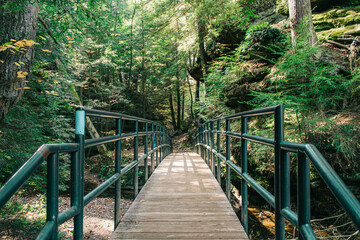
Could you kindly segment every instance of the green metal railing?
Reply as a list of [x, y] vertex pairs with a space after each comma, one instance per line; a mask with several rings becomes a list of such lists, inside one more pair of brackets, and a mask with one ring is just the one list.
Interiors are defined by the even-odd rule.
[[[330, 190], [351, 219], [355, 226], [360, 230], [360, 203], [316, 148], [316, 147], [310, 144], [291, 143], [284, 141], [284, 110], [282, 105], [278, 105], [270, 107], [248, 111], [206, 122], [199, 128], [195, 134], [195, 146], [198, 152], [207, 163], [219, 182], [221, 181], [221, 161], [226, 162], [226, 194], [229, 200], [231, 192], [230, 189], [231, 184], [230, 180], [231, 168], [241, 177], [241, 199], [242, 203], [241, 212], [241, 220], [245, 230], [248, 234], [248, 184], [267, 201], [275, 210], [275, 239], [285, 239], [285, 218], [295, 226], [296, 226], [299, 232], [299, 239], [317, 239], [310, 225], [311, 216], [310, 213], [310, 172], [309, 163], [311, 162]], [[249, 141], [273, 147], [275, 152], [274, 196], [248, 174], [248, 146], [247, 141]], [[265, 115], [273, 115], [275, 128], [274, 131], [274, 139], [248, 134], [248, 126], [247, 122], [250, 117], [264, 116]], [[297, 164], [298, 168], [297, 185], [297, 214], [290, 209], [290, 160], [289, 153], [293, 153], [297, 154]], [[241, 166], [239, 167], [230, 160], [230, 137], [241, 139]], [[241, 133], [232, 132], [230, 126], [231, 120], [241, 119]], [[225, 152], [225, 157], [221, 152], [220, 135], [226, 135]], [[221, 122], [225, 120], [225, 131], [221, 131]], [[215, 143], [215, 134], [216, 136], [216, 146]]]
[[[48, 144], [42, 145], [32, 157], [4, 184], [0, 190], [0, 210], [11, 197], [25, 182], [42, 163], [47, 159], [47, 214], [46, 223], [39, 234], [36, 239], [58, 239], [58, 226], [70, 219], [74, 218], [74, 232], [73, 239], [83, 239], [83, 210], [86, 205], [103, 192], [111, 185], [115, 183], [114, 228], [120, 223], [121, 176], [133, 169], [134, 181], [134, 198], [138, 193], [138, 179], [139, 163], [144, 161], [145, 171], [145, 182], [151, 173], [166, 156], [172, 152], [172, 145], [170, 136], [166, 129], [157, 123], [152, 121], [123, 114], [109, 112], [79, 107], [76, 111], [76, 118], [75, 129], [76, 143], [65, 144]], [[84, 195], [84, 173], [85, 149], [103, 144], [111, 143], [115, 142], [115, 174], [101, 184], [86, 195]], [[59, 214], [58, 210], [59, 186], [59, 153], [71, 153], [71, 207], [65, 211]], [[85, 140], [85, 117], [92, 117], [109, 118], [116, 121], [116, 131], [115, 135]], [[121, 166], [121, 141], [130, 138], [134, 138], [134, 160], [123, 168]], [[134, 132], [130, 133], [122, 133], [122, 128], [125, 121], [133, 122], [134, 126]], [[139, 137], [145, 137], [144, 146], [144, 153], [139, 159], [138, 154]], [[144, 129], [141, 133], [139, 129], [139, 123], [144, 123]], [[148, 151], [148, 137], [151, 136], [151, 144], [150, 151]], [[149, 171], [149, 156], [150, 158], [150, 174]]]

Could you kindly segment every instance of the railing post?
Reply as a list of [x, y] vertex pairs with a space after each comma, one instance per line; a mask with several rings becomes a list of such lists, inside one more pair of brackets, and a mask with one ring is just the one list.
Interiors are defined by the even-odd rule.
[[[310, 214], [310, 172], [309, 161], [305, 154], [299, 151], [298, 156], [298, 177], [297, 182], [298, 186], [297, 193], [297, 202], [299, 233], [298, 235], [300, 240], [304, 240], [307, 239], [300, 230], [302, 226], [306, 225], [310, 226], [311, 215]], [[307, 233], [312, 235], [313, 239], [317, 239], [315, 235], [312, 230], [311, 232]]]
[[[162, 131], [162, 127], [159, 127], [159, 146], [163, 145], [162, 144], [162, 137], [163, 139]], [[162, 148], [160, 148], [159, 151], [159, 157], [160, 159], [159, 161], [161, 164], [162, 160], [162, 154], [163, 156], [162, 152]]]
[[77, 179], [72, 183], [76, 184], [73, 186], [74, 190], [74, 195], [72, 199], [72, 204], [76, 204], [75, 206], [79, 209], [79, 213], [74, 218], [74, 240], [78, 240], [83, 239], [83, 219], [84, 197], [84, 172], [85, 150], [85, 111], [81, 109], [77, 109], [76, 113], [75, 130], [75, 140], [79, 145], [78, 158], [76, 162], [76, 166], [72, 166], [72, 174], [76, 174], [71, 177]]
[[[206, 136], [207, 146], [211, 147], [209, 146], [211, 145], [210, 143], [210, 123], [208, 123], [206, 124], [207, 132]], [[209, 149], [207, 147], [207, 160], [209, 168], [211, 169], [211, 153]]]
[[[204, 128], [202, 125], [200, 129], [201, 129], [200, 141], [202, 145], [203, 143], [204, 145]], [[205, 146], [201, 145], [201, 156], [204, 160], [205, 159], [204, 154], [204, 147]]]
[[214, 148], [214, 132], [213, 134], [214, 128], [214, 123], [212, 120], [210, 123], [210, 129], [211, 133], [210, 131], [211, 143], [211, 170], [214, 175], [215, 175], [215, 157], [212, 151]]
[[59, 183], [59, 154], [57, 153], [53, 153], [48, 157], [47, 172], [47, 221], [53, 221], [54, 223], [54, 228], [51, 235], [50, 239], [55, 240], [59, 239], [58, 238], [58, 205], [59, 191], [58, 187]]
[[[157, 124], [156, 126], [155, 141], [155, 147], [158, 147], [158, 137], [159, 139], [158, 132], [159, 128]], [[158, 148], [156, 151], [156, 168], [159, 164], [158, 153]]]
[[195, 147], [194, 145], [195, 148], [195, 152], [196, 150], [197, 154], [200, 154], [199, 147], [199, 145], [197, 145], [199, 142], [199, 128], [198, 128], [195, 135], [196, 136], [194, 141]]
[[[248, 235], [248, 188], [247, 183], [245, 179], [241, 178], [241, 197], [242, 201], [241, 208], [241, 220], [245, 231]], [[248, 158], [247, 153], [248, 150], [247, 145], [247, 140], [242, 138], [241, 141], [241, 165], [242, 173], [245, 174], [247, 173]], [[241, 133], [246, 135], [247, 131], [247, 118], [242, 116], [241, 121]]]
[[284, 218], [281, 214], [281, 201], [282, 197], [280, 196], [284, 193], [281, 192], [282, 182], [280, 173], [282, 166], [283, 162], [280, 145], [283, 140], [284, 142], [284, 110], [282, 104], [275, 108], [275, 185], [275, 225], [275, 239], [285, 239], [285, 222]]
[[[226, 195], [229, 201], [231, 200], [231, 169], [228, 163], [226, 165]], [[229, 162], [231, 161], [230, 156], [231, 156], [230, 143], [230, 137], [228, 134], [229, 131], [230, 133], [230, 120], [227, 119], [226, 122], [226, 133], [227, 131], [226, 140], [226, 161]]]
[[[146, 134], [144, 140], [145, 138], [144, 147], [144, 154], [147, 154], [148, 152], [148, 122], [146, 122], [145, 125], [145, 130]], [[148, 158], [147, 156], [144, 160], [145, 172], [145, 183], [148, 179], [149, 174], [148, 163]]]
[[281, 196], [280, 203], [280, 211], [286, 208], [290, 208], [290, 158], [289, 153], [283, 150], [280, 150], [280, 181], [280, 198]]
[[207, 123], [204, 123], [204, 137], [203, 141], [205, 145], [204, 148], [204, 159], [206, 164], [208, 165], [208, 149], [205, 147], [208, 145], [207, 138]]
[[135, 131], [137, 135], [134, 138], [134, 161], [136, 161], [136, 164], [134, 168], [134, 200], [138, 194], [138, 172], [139, 168], [138, 159], [138, 134], [139, 130], [138, 125], [138, 120], [136, 120], [135, 123]]
[[[114, 217], [114, 231], [120, 222], [121, 216], [121, 176], [115, 183], [115, 196]], [[121, 174], [121, 166], [122, 162], [121, 155], [121, 151], [122, 143], [120, 138], [116, 143], [115, 150], [115, 173]], [[122, 119], [116, 119], [116, 134], [120, 137], [121, 137], [122, 123]]]
[[[217, 179], [220, 185], [221, 185], [221, 161], [220, 157], [217, 156]], [[220, 153], [221, 153], [220, 140], [220, 133], [217, 133], [217, 144], [216, 142], [217, 148], [217, 152]], [[217, 131], [220, 131], [220, 122], [218, 119], [217, 124]]]
[[[151, 143], [150, 141], [151, 147], [151, 152], [154, 148], [154, 144], [155, 144], [154, 138], [155, 136], [154, 129], [154, 123], [151, 123]], [[151, 174], [153, 173], [154, 169], [154, 152], [152, 152], [151, 157]]]

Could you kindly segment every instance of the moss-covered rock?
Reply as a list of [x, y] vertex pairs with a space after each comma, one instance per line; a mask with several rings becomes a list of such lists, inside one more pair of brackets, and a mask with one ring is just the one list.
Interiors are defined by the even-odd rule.
[[[314, 25], [317, 26], [321, 26], [319, 27], [326, 25], [334, 27], [342, 27], [351, 25], [356, 24], [360, 24], [360, 6], [354, 8], [334, 9], [318, 14], [314, 14], [313, 17]], [[318, 29], [323, 31], [323, 28]]]
[[360, 15], [360, 5], [355, 7], [337, 8], [313, 15], [313, 19], [316, 31], [320, 32], [320, 36], [321, 35], [328, 38], [335, 38], [340, 35], [347, 34], [355, 35], [355, 36], [359, 35]]
[[320, 31], [318, 34], [326, 38], [335, 39], [340, 36], [343, 35], [347, 35], [360, 36], [360, 25], [351, 25], [345, 27], [335, 28], [328, 30], [324, 31]]
[[263, 79], [269, 74], [270, 70], [269, 65], [260, 61], [259, 59], [249, 60], [250, 61], [243, 62], [237, 71], [236, 75], [238, 79], [235, 83], [230, 84], [225, 88], [223, 93], [224, 97], [225, 105], [237, 111], [243, 111], [251, 109], [247, 102], [248, 102], [254, 98], [250, 95], [252, 91], [260, 91], [266, 87], [266, 81]]

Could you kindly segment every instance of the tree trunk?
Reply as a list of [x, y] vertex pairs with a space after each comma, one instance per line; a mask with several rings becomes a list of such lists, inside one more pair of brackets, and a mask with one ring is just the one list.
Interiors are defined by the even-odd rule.
[[[90, 118], [86, 116], [85, 121], [85, 125], [92, 139], [93, 138], [99, 138], [100, 136], [97, 131]], [[82, 101], [81, 101], [77, 92], [74, 85], [71, 85], [71, 86], [70, 90], [72, 95], [74, 98], [75, 104], [79, 106], [83, 106]], [[99, 152], [102, 156], [111, 156], [111, 154], [108, 150], [104, 144], [102, 145], [98, 145], [97, 148]]]
[[200, 98], [200, 81], [196, 81], [196, 87], [195, 98], [195, 102], [199, 102]]
[[130, 60], [129, 73], [129, 77], [128, 88], [132, 87], [131, 86], [132, 78], [132, 73], [133, 57], [133, 26], [134, 18], [136, 11], [136, 2], [135, 0], [135, 4], [132, 16], [131, 23], [130, 40]]
[[[38, 12], [39, 8], [37, 4], [23, 4], [23, 10], [6, 9], [5, 4], [11, 0], [5, 0], [0, 7], [0, 88], [0, 121], [6, 117], [10, 107], [18, 102], [23, 94], [27, 79], [28, 81], [34, 54], [34, 42], [29, 40], [34, 40], [36, 34], [38, 18]], [[11, 48], [2, 47], [3, 43], [12, 41], [12, 44], [7, 46], [20, 47], [19, 51]]]
[[[173, 99], [172, 92], [170, 92], [169, 97], [169, 101], [171, 113], [172, 120], [172, 124], [175, 130], [177, 130], [177, 126], [175, 116], [174, 108], [173, 103]], [[172, 91], [171, 88], [170, 91]]]
[[317, 39], [312, 19], [311, 0], [289, 0], [289, 9], [290, 21], [292, 40], [293, 46], [295, 46], [297, 41], [302, 35], [306, 37], [308, 43], [312, 45], [316, 43]]
[[[206, 53], [204, 44], [205, 30], [205, 23], [200, 17], [198, 20], [198, 41], [200, 54], [200, 58], [201, 68], [203, 76], [203, 80], [205, 85], [205, 92], [206, 90], [206, 77], [207, 73], [206, 64]], [[200, 82], [199, 85], [200, 87]], [[197, 89], [198, 91], [198, 88]]]
[[193, 106], [193, 99], [191, 87], [189, 76], [187, 76], [187, 79], [189, 87], [190, 101], [190, 106], [191, 118], [194, 119]]
[[178, 76], [177, 77], [176, 87], [177, 101], [177, 129], [180, 129], [181, 127], [181, 101], [180, 84], [180, 80]]
[[182, 93], [182, 115], [181, 120], [184, 121], [184, 117], [185, 107], [185, 90], [183, 90]]

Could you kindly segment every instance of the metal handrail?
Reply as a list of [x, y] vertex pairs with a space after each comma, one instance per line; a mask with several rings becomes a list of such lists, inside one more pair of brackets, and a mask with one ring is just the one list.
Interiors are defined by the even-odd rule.
[[[145, 180], [147, 180], [150, 174], [166, 156], [172, 152], [172, 145], [170, 135], [164, 127], [153, 121], [123, 114], [79, 107], [76, 111], [75, 133], [76, 139], [76, 143], [51, 144], [44, 144], [35, 153], [0, 189], [0, 210], [7, 202], [25, 182], [41, 164], [43, 161], [47, 160], [47, 216], [45, 225], [40, 232], [36, 239], [58, 239], [58, 226], [70, 219], [74, 217], [74, 239], [83, 239], [83, 211], [84, 207], [108, 188], [115, 183], [114, 227], [116, 228], [120, 221], [121, 177], [132, 169], [134, 172], [134, 198], [138, 193], [138, 179], [139, 163], [144, 160], [145, 170]], [[113, 142], [115, 142], [115, 174], [101, 184], [86, 195], [84, 195], [84, 172], [85, 150], [87, 148]], [[59, 153], [71, 153], [71, 207], [60, 214], [58, 212], [58, 202], [59, 192], [58, 188], [59, 180]], [[116, 119], [116, 134], [112, 136], [102, 137], [95, 139], [85, 140], [85, 116]], [[134, 138], [134, 160], [123, 168], [121, 166], [121, 141], [128, 138]], [[122, 125], [125, 120], [134, 122], [135, 132], [122, 134]], [[145, 136], [144, 154], [139, 158], [138, 155], [138, 137]], [[145, 123], [145, 131], [139, 132], [139, 122]], [[147, 136], [151, 136], [151, 150], [148, 151]], [[148, 156], [151, 160], [151, 172], [149, 173], [148, 164]]]
[[[248, 232], [248, 198], [247, 189], [249, 185], [267, 201], [275, 210], [275, 239], [285, 239], [285, 223], [284, 219], [286, 219], [298, 228], [299, 233], [299, 239], [317, 239], [310, 225], [311, 216], [310, 213], [310, 176], [309, 159], [314, 167], [337, 200], [349, 216], [356, 227], [360, 230], [360, 203], [333, 169], [317, 149], [311, 144], [292, 143], [284, 141], [284, 109], [282, 105], [278, 105], [265, 108], [248, 111], [209, 121], [200, 126], [194, 135], [197, 152], [203, 157], [220, 183], [221, 180], [220, 175], [220, 161], [226, 162], [226, 194], [230, 200], [230, 168], [234, 170], [241, 178], [241, 195], [242, 201], [241, 218], [245, 231]], [[247, 172], [247, 141], [255, 142], [264, 145], [274, 147], [275, 151], [275, 195], [272, 194], [252, 178]], [[248, 134], [247, 121], [249, 117], [263, 116], [264, 115], [274, 115], [274, 121], [275, 125], [274, 134], [274, 139]], [[298, 159], [298, 185], [297, 214], [290, 209], [290, 167], [289, 152], [297, 153]], [[241, 139], [241, 168], [230, 160], [230, 137]], [[230, 132], [230, 120], [241, 119], [241, 133]], [[220, 135], [226, 135], [226, 156], [221, 154], [220, 143]], [[226, 131], [222, 131], [220, 122], [226, 120]], [[216, 144], [215, 143], [214, 135], [217, 135]], [[216, 129], [213, 127], [216, 122]]]

